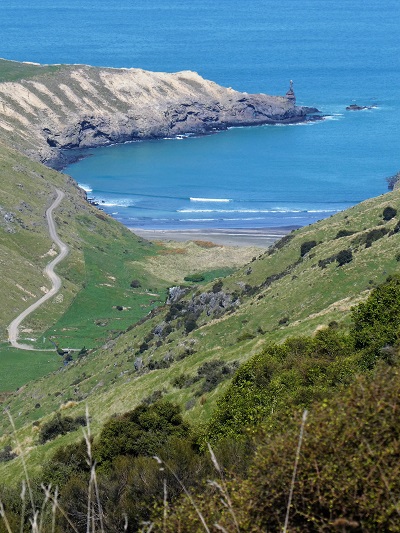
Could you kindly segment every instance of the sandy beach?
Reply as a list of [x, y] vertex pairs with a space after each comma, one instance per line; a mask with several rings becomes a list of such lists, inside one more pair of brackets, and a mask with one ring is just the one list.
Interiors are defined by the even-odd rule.
[[145, 230], [138, 228], [130, 228], [135, 234], [145, 239], [152, 241], [176, 241], [180, 242], [187, 241], [209, 241], [219, 245], [227, 246], [267, 248], [274, 242], [292, 231], [294, 227], [278, 228], [239, 229], [209, 229], [167, 230]]

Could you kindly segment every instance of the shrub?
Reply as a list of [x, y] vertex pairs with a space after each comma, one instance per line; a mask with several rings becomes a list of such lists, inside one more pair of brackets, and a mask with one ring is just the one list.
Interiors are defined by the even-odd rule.
[[149, 349], [149, 347], [148, 343], [144, 342], [140, 345], [139, 349], [139, 353], [143, 353], [145, 351]]
[[384, 208], [383, 213], [383, 220], [385, 221], [389, 221], [397, 215], [397, 210], [394, 208], [390, 206], [388, 206]]
[[388, 232], [388, 231], [390, 231], [385, 228], [376, 228], [367, 233], [365, 240], [366, 247], [371, 247], [372, 243], [380, 239], [385, 236]]
[[171, 382], [174, 387], [181, 389], [185, 387], [188, 378], [187, 377], [185, 374], [181, 374], [177, 376]]
[[158, 389], [153, 391], [150, 395], [143, 399], [143, 404], [148, 405], [154, 404], [156, 402], [161, 400], [165, 393], [165, 390], [160, 390]]
[[398, 342], [400, 333], [400, 276], [394, 276], [388, 278], [386, 282], [372, 291], [367, 301], [358, 305], [354, 310], [352, 314], [353, 323], [352, 334], [355, 340], [356, 348], [361, 349], [367, 348], [371, 351], [378, 357], [381, 349], [387, 345], [392, 345]]
[[213, 293], [217, 293], [221, 291], [223, 286], [223, 282], [224, 281], [220, 280], [213, 285], [212, 290]]
[[342, 266], [352, 261], [353, 257], [352, 251], [349, 249], [344, 249], [339, 252], [336, 257], [336, 260], [338, 264], [338, 266]]
[[341, 231], [340, 229], [336, 235], [335, 239], [338, 239], [346, 236], [350, 236], [354, 234], [354, 231], [346, 230], [347, 229], [342, 229]]
[[74, 431], [80, 427], [86, 425], [86, 420], [84, 416], [78, 416], [75, 418], [67, 416], [68, 417], [62, 417], [58, 412], [51, 420], [47, 422], [41, 427], [39, 435], [39, 443], [42, 444], [57, 437], [59, 435], [63, 435], [69, 432]]
[[196, 317], [193, 315], [189, 315], [185, 321], [184, 325], [186, 333], [189, 333], [198, 327], [196, 320]]
[[178, 406], [166, 401], [158, 401], [149, 406], [142, 404], [132, 411], [110, 420], [104, 425], [94, 452], [96, 457], [100, 463], [108, 463], [120, 455], [126, 455], [136, 457], [140, 455], [153, 456], [165, 445], [166, 438], [171, 436], [184, 437], [189, 434], [189, 426], [183, 420]]
[[141, 284], [139, 280], [136, 279], [131, 281], [130, 286], [132, 288], [140, 288], [141, 286]]
[[238, 362], [235, 362], [228, 364], [221, 360], [216, 359], [206, 362], [199, 367], [197, 373], [199, 379], [204, 378], [203, 383], [196, 395], [199, 396], [216, 388], [218, 384], [231, 376], [238, 366]]
[[202, 281], [204, 281], [205, 277], [203, 275], [199, 274], [194, 274], [184, 277], [184, 281], [198, 283]]
[[317, 246], [317, 242], [314, 240], [310, 241], [307, 241], [302, 243], [301, 245], [300, 252], [300, 256], [303, 257], [313, 248], [316, 246]]
[[10, 461], [16, 457], [17, 457], [17, 454], [13, 453], [12, 450], [11, 446], [7, 446], [1, 450], [0, 451], [0, 463], [2, 462], [6, 462]]
[[246, 331], [242, 333], [237, 337], [237, 342], [241, 342], [247, 340], [251, 340], [251, 339], [255, 338], [255, 336], [254, 334], [247, 331]]

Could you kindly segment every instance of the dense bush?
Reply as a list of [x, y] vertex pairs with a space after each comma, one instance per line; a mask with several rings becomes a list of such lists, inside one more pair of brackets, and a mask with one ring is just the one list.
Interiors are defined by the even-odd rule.
[[385, 228], [376, 228], [367, 233], [365, 240], [366, 247], [371, 247], [372, 243], [380, 239], [385, 236], [388, 232], [389, 230]]
[[[305, 428], [305, 433], [290, 516], [290, 531], [330, 531], [342, 524], [343, 530], [368, 531], [397, 531], [399, 522], [398, 510], [392, 501], [398, 501], [400, 493], [400, 466], [398, 460], [400, 449], [400, 426], [398, 422], [397, 412], [400, 407], [400, 382], [398, 373], [386, 372], [370, 380], [363, 378], [332, 402], [323, 403], [312, 410]], [[242, 503], [246, 502], [246, 521], [250, 527], [272, 530], [278, 530], [286, 515], [288, 487], [290, 486], [299, 429], [293, 425], [289, 431], [277, 436], [267, 444], [261, 445], [257, 452], [255, 462], [248, 480], [239, 497]]]
[[95, 455], [100, 464], [109, 464], [116, 457], [121, 455], [136, 456], [142, 455], [147, 456], [152, 456], [164, 445], [167, 438], [171, 436], [183, 437], [188, 435], [189, 427], [183, 420], [178, 407], [168, 402], [160, 401], [149, 406], [142, 404], [132, 411], [110, 420], [104, 425], [95, 448]]
[[218, 384], [231, 376], [238, 367], [238, 362], [228, 363], [218, 359], [216, 359], [203, 363], [198, 369], [197, 374], [199, 378], [203, 380], [201, 387], [197, 393], [197, 395], [201, 395], [216, 388]]
[[249, 426], [255, 427], [260, 421], [270, 419], [272, 412], [279, 412], [307, 406], [315, 399], [328, 397], [339, 386], [350, 383], [356, 373], [371, 370], [380, 359], [390, 365], [396, 363], [396, 351], [390, 350], [391, 346], [398, 346], [400, 339], [400, 276], [394, 276], [372, 292], [367, 301], [354, 308], [352, 315], [353, 325], [349, 334], [344, 334], [335, 324], [330, 328], [320, 331], [313, 337], [290, 338], [282, 344], [271, 344], [239, 368], [224, 396], [218, 401], [217, 408], [208, 427], [206, 440], [215, 441], [225, 436], [240, 438]]
[[315, 337], [305, 337], [291, 338], [282, 344], [272, 344], [240, 367], [223, 397], [218, 401], [217, 408], [208, 426], [206, 440], [215, 441], [223, 437], [239, 438], [245, 434], [249, 426], [254, 426], [270, 416], [275, 411], [291, 409], [298, 406], [305, 407], [315, 399], [324, 397], [337, 387], [350, 381], [359, 367], [353, 351], [352, 339], [336, 329], [321, 330]]
[[300, 256], [303, 257], [313, 248], [316, 246], [317, 246], [317, 242], [314, 240], [310, 241], [307, 241], [302, 243], [301, 245], [300, 252]]
[[6, 462], [10, 461], [16, 457], [18, 456], [12, 451], [12, 450], [11, 446], [7, 446], [1, 450], [0, 451], [0, 463], [2, 462]]
[[205, 278], [204, 275], [200, 274], [193, 274], [184, 277], [184, 281], [198, 283], [202, 281], [204, 281]]
[[395, 217], [397, 214], [397, 210], [394, 208], [390, 206], [388, 206], [384, 208], [383, 213], [383, 219], [384, 221], [388, 221]]
[[216, 294], [217, 293], [221, 291], [223, 286], [223, 282], [224, 281], [220, 280], [215, 283], [214, 284], [212, 288], [212, 292]]
[[198, 327], [196, 320], [196, 316], [192, 314], [189, 314], [186, 318], [184, 324], [185, 329], [186, 333], [189, 333]]
[[[399, 510], [397, 505], [400, 495], [400, 428], [397, 415], [400, 409], [400, 376], [398, 372], [381, 368], [375, 376], [359, 378], [354, 384], [331, 400], [323, 400], [312, 406], [305, 424], [289, 517], [289, 532], [356, 531], [383, 531], [398, 532]], [[300, 412], [297, 417], [284, 417], [277, 432], [267, 428], [257, 437], [258, 445], [247, 480], [237, 476], [228, 486], [231, 499], [231, 508], [226, 503], [226, 498], [221, 497], [221, 485], [216, 471], [218, 485], [204, 489], [195, 501], [207, 525], [218, 523], [220, 531], [273, 532], [281, 531], [285, 520], [300, 430]], [[190, 502], [182, 498], [179, 503], [174, 505], [165, 529], [155, 527], [157, 531], [189, 533], [202, 530], [198, 515]]]
[[400, 339], [400, 276], [397, 275], [389, 278], [384, 284], [373, 290], [367, 301], [358, 305], [354, 310], [352, 314], [353, 325], [352, 330], [352, 334], [355, 340], [355, 346], [359, 349], [367, 349], [374, 359], [379, 357], [381, 349], [388, 345], [394, 345], [398, 343]]
[[85, 416], [78, 416], [74, 418], [68, 416], [62, 417], [58, 412], [52, 419], [42, 425], [40, 429], [39, 438], [39, 443], [42, 444], [57, 437], [59, 435], [63, 435], [69, 432], [74, 431], [80, 427], [86, 425], [86, 420]]
[[354, 231], [346, 230], [347, 229], [342, 229], [341, 231], [340, 229], [336, 235], [335, 239], [338, 239], [346, 236], [350, 236], [354, 234]]
[[352, 250], [348, 249], [344, 249], [339, 252], [336, 257], [336, 260], [338, 264], [338, 266], [343, 266], [343, 265], [351, 262], [353, 258]]

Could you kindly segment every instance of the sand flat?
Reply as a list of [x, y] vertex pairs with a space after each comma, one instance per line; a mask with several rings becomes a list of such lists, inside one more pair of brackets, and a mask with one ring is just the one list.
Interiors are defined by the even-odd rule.
[[152, 230], [137, 228], [128, 228], [137, 235], [145, 239], [152, 241], [175, 241], [179, 242], [192, 241], [209, 241], [219, 245], [227, 246], [250, 247], [268, 248], [274, 242], [292, 231], [294, 227], [281, 227], [277, 228], [238, 229], [198, 229], [176, 230]]

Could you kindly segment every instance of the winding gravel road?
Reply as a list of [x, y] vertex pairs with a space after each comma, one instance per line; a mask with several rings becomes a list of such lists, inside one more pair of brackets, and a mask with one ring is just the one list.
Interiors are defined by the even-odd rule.
[[53, 212], [59, 205], [65, 196], [64, 192], [56, 189], [57, 197], [51, 206], [46, 210], [46, 217], [49, 229], [50, 236], [54, 243], [60, 248], [60, 254], [45, 267], [44, 272], [49, 278], [52, 283], [52, 287], [50, 291], [30, 306], [17, 317], [8, 327], [9, 341], [12, 347], [25, 350], [34, 350], [35, 348], [31, 346], [18, 343], [19, 327], [22, 321], [33, 312], [37, 309], [45, 302], [54, 296], [60, 290], [62, 282], [58, 275], [54, 272], [54, 268], [69, 254], [69, 247], [58, 237], [53, 217]]

